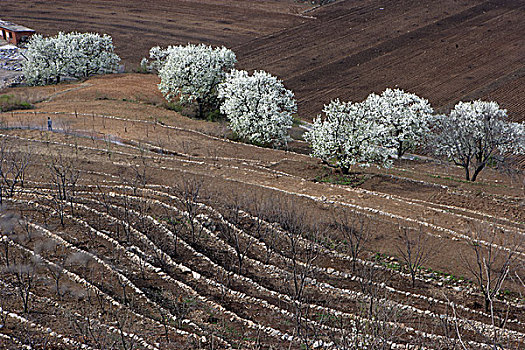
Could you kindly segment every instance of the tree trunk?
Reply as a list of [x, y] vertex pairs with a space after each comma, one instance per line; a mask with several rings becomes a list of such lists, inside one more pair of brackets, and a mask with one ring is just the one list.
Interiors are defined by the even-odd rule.
[[465, 171], [466, 179], [467, 181], [471, 181], [470, 177], [470, 173], [468, 165], [465, 167]]
[[484, 169], [485, 165], [485, 163], [482, 163], [481, 165], [476, 168], [471, 181], [476, 181], [477, 177], [482, 170]]
[[400, 142], [397, 148], [397, 155], [398, 159], [402, 159], [401, 158], [405, 152], [404, 152], [403, 148], [403, 144], [404, 143]]
[[204, 115], [203, 117], [204, 112], [203, 105], [203, 101], [201, 99], [197, 99], [198, 111], [198, 117], [199, 119], [203, 119]]

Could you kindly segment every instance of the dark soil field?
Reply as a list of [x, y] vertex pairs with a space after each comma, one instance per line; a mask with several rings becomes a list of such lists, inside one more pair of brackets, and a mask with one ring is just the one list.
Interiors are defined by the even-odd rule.
[[[400, 161], [390, 170], [354, 168], [354, 186], [327, 183], [322, 180], [338, 175], [305, 154], [254, 147], [225, 139], [222, 124], [192, 120], [164, 108], [155, 75], [127, 74], [93, 78], [83, 82], [44, 87], [10, 89], [10, 94], [41, 99], [34, 110], [0, 114], [5, 165], [14, 157], [31, 154], [30, 166], [24, 173], [23, 187], [17, 184], [12, 195], [4, 189], [1, 248], [0, 348], [15, 349], [24, 344], [34, 348], [75, 349], [80, 347], [96, 349], [208, 349], [229, 348], [254, 349], [300, 349], [303, 336], [311, 340], [308, 345], [353, 342], [357, 333], [369, 341], [384, 339], [387, 345], [403, 348], [408, 344], [422, 344], [437, 349], [460, 349], [456, 328], [469, 349], [482, 349], [495, 334], [506, 349], [521, 349], [525, 344], [522, 288], [519, 278], [525, 257], [521, 243], [525, 225], [523, 181], [488, 169], [477, 183], [465, 183], [460, 169], [439, 161]], [[516, 253], [512, 259], [513, 277], [506, 280], [503, 294], [493, 302], [498, 324], [494, 329], [466, 262], [474, 258], [469, 240], [477, 236], [484, 248], [491, 236], [488, 223], [500, 233], [491, 245], [499, 262], [509, 248]], [[420, 230], [431, 252], [413, 286], [398, 253], [402, 243], [399, 226]], [[337, 212], [352, 220], [367, 218], [369, 238], [354, 267], [344, 236], [333, 225]], [[30, 281], [28, 309], [25, 313], [19, 292]], [[306, 276], [305, 290], [299, 296], [293, 286], [299, 276]], [[46, 131], [47, 116], [52, 119], [54, 131]], [[62, 198], [58, 195], [60, 187], [66, 191]], [[64, 183], [56, 174], [64, 172]]]
[[129, 70], [135, 68], [152, 46], [200, 42], [231, 47], [237, 54], [240, 67], [247, 69], [262, 69], [281, 77], [299, 98], [299, 115], [305, 119], [313, 119], [331, 99], [360, 100], [370, 93], [396, 86], [425, 97], [438, 109], [446, 111], [458, 101], [496, 96], [498, 101], [517, 120], [524, 120], [523, 95], [517, 86], [523, 86], [525, 51], [525, 2], [518, 0], [417, 1], [407, 0], [386, 3], [380, 0], [352, 1], [337, 1], [320, 7], [290, 0], [242, 1], [102, 1], [12, 1], [2, 9], [2, 17], [29, 26], [44, 34], [75, 30], [104, 32], [113, 36], [118, 52]]
[[[243, 67], [264, 69], [283, 77], [291, 89], [295, 91], [300, 100], [300, 110], [305, 118], [311, 118], [320, 112], [322, 105], [335, 98], [346, 100], [362, 100], [372, 91], [379, 92], [388, 87], [396, 86], [426, 97], [436, 107], [446, 110], [458, 101], [485, 97], [491, 91], [513, 85], [525, 72], [523, 65], [525, 55], [525, 3], [521, 1], [421, 1], [404, 0], [388, 3], [373, 0], [369, 1], [342, 1], [321, 8], [313, 13], [315, 20], [248, 43], [237, 48]], [[497, 101], [519, 119], [524, 120], [524, 109], [515, 107], [515, 102], [524, 96], [509, 90], [509, 94], [500, 95]]]
[[142, 57], [146, 56], [152, 46], [163, 46], [202, 42], [215, 45], [235, 46], [261, 36], [267, 35], [304, 22], [301, 12], [312, 7], [289, 0], [247, 0], [232, 0], [228, 1], [210, 0], [191, 1], [187, 0], [131, 1], [98, 1], [12, 1], [2, 9], [2, 18], [28, 26], [45, 35], [53, 35], [60, 31], [100, 32], [110, 34], [113, 38], [119, 54], [129, 70], [137, 67]]

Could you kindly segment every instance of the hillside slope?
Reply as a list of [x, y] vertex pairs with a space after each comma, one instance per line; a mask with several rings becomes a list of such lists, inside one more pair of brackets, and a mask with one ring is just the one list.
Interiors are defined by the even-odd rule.
[[[310, 341], [348, 341], [358, 332], [369, 334], [380, 328], [382, 337], [374, 333], [374, 339], [403, 346], [423, 342], [432, 348], [460, 349], [455, 326], [470, 349], [482, 349], [492, 336], [490, 314], [483, 309], [483, 298], [465, 278], [472, 278], [464, 259], [472, 259], [472, 237], [490, 240], [489, 221], [499, 234], [492, 247], [499, 257], [509, 248], [515, 251], [514, 272], [523, 278], [524, 249], [514, 244], [525, 234], [523, 185], [488, 168], [476, 184], [463, 182], [461, 169], [446, 163], [419, 160], [397, 162], [391, 170], [353, 168], [359, 181], [350, 186], [321, 182], [324, 176], [335, 175], [314, 158], [291, 152], [256, 147], [224, 139], [221, 124], [189, 119], [162, 107], [162, 97], [157, 89], [155, 75], [127, 74], [92, 78], [83, 82], [44, 87], [11, 89], [10, 94], [40, 97], [35, 110], [0, 113], [3, 165], [30, 154], [31, 162], [25, 173], [23, 186], [16, 185], [12, 194], [4, 187], [0, 243], [0, 348], [19, 348], [23, 344], [38, 348], [75, 349], [82, 348], [163, 349], [241, 348], [246, 349], [303, 349], [297, 335], [297, 314]], [[525, 344], [523, 301], [519, 296], [519, 282], [509, 278], [504, 289], [514, 302], [494, 301], [496, 313], [508, 317], [508, 324], [494, 328], [500, 340], [517, 349]], [[412, 287], [407, 271], [399, 264], [400, 226], [419, 230], [433, 253]], [[369, 230], [365, 248], [353, 269], [348, 244], [333, 224], [337, 212], [351, 220], [366, 220]], [[18, 292], [27, 281], [33, 275], [28, 313], [24, 311]], [[293, 285], [298, 275], [306, 277], [304, 293], [299, 297]], [[53, 131], [47, 131], [47, 117], [53, 121]], [[451, 316], [452, 304], [460, 319]], [[64, 172], [64, 185], [57, 174]]]
[[[252, 69], [263, 69], [283, 77], [289, 88], [295, 91], [300, 100], [299, 111], [304, 118], [311, 118], [319, 112], [324, 104], [337, 97], [350, 100], [361, 100], [372, 91], [378, 92], [388, 87], [396, 86], [416, 93], [429, 99], [434, 106], [447, 109], [459, 100], [486, 97], [492, 90], [505, 89], [507, 85], [522, 84], [518, 79], [524, 75], [525, 47], [525, 2], [513, 0], [495, 1], [420, 1], [406, 0], [391, 2], [376, 0], [361, 1], [340, 1], [321, 8], [313, 13], [315, 20], [250, 42], [235, 48], [244, 67]], [[523, 107], [515, 103], [524, 97], [518, 90], [498, 94], [498, 101], [521, 121], [525, 118]]]

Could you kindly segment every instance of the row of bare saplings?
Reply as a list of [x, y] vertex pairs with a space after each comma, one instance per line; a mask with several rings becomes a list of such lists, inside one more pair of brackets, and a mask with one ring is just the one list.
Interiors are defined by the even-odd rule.
[[[258, 197], [231, 194], [226, 201], [216, 202], [216, 198], [225, 198], [205, 189], [207, 185], [195, 179], [185, 179], [173, 187], [174, 196], [185, 213], [185, 217], [167, 218], [173, 229], [175, 241], [163, 243], [170, 254], [177, 257], [177, 239], [186, 239], [198, 248], [206, 225], [216, 225], [215, 230], [235, 251], [235, 259], [223, 259], [222, 264], [226, 270], [242, 275], [246, 273], [243, 265], [246, 257], [259, 254], [253, 252], [254, 242], [243, 237], [243, 230], [236, 230], [220, 222], [198, 223], [204, 212], [201, 202], [213, 202], [222, 209], [225, 217], [233, 226], [247, 229], [266, 246], [265, 256], [258, 256], [268, 264], [276, 254], [291, 260], [290, 272], [282, 288], [293, 300], [294, 334], [306, 348], [320, 342], [337, 344], [343, 348], [356, 348], [358, 342], [368, 342], [369, 348], [382, 348], [403, 339], [404, 330], [394, 324], [406, 317], [400, 309], [390, 307], [388, 293], [381, 285], [391, 283], [398, 274], [394, 269], [400, 269], [410, 275], [410, 284], [413, 291], [421, 287], [421, 272], [432, 257], [439, 253], [439, 248], [422, 228], [414, 229], [399, 225], [396, 241], [396, 248], [400, 262], [387, 268], [380, 268], [375, 264], [363, 263], [362, 257], [370, 254], [376, 233], [374, 228], [378, 223], [366, 215], [342, 209], [324, 223], [314, 222], [308, 214], [284, 199], [270, 196]], [[491, 324], [504, 328], [511, 313], [510, 307], [496, 300], [506, 282], [525, 287], [520, 277], [523, 272], [518, 255], [522, 242], [504, 242], [509, 249], [503, 252], [495, 247], [504, 239], [494, 227], [472, 227], [474, 239], [468, 243], [469, 251], [462, 254], [461, 259], [471, 275], [471, 281], [483, 297], [486, 311], [491, 317]], [[341, 251], [349, 256], [349, 269], [360, 278], [359, 287], [364, 297], [358, 301], [356, 313], [361, 321], [346, 324], [347, 319], [328, 314], [315, 314], [315, 309], [308, 306], [315, 301], [311, 281], [318, 278], [316, 267], [322, 256], [322, 247]], [[63, 228], [68, 224], [67, 216], [76, 214], [74, 203], [82, 198], [77, 194], [82, 173], [75, 160], [57, 154], [46, 161], [48, 174], [51, 204]], [[15, 151], [5, 141], [0, 149], [1, 163], [1, 198], [13, 196], [27, 186], [26, 176], [36, 163], [30, 148], [23, 152]], [[38, 261], [10, 261], [9, 246], [4, 239], [3, 257], [6, 272], [16, 288], [24, 313], [30, 313], [31, 296], [36, 287], [39, 268]], [[435, 331], [447, 336], [438, 340], [443, 348], [461, 348], [465, 343], [457, 323], [460, 317], [452, 301], [446, 311], [449, 316], [440, 320]], [[143, 194], [148, 185], [148, 162], [143, 158], [140, 167], [130, 167], [135, 172], [119, 181], [131, 189], [134, 195]], [[129, 224], [124, 225], [120, 237], [124, 242], [133, 242], [131, 227], [138, 224], [143, 230], [148, 225], [135, 222], [135, 215], [130, 215], [131, 203], [124, 203], [122, 219]], [[504, 345], [507, 340], [499, 331], [489, 338], [480, 330], [483, 342], [494, 345]], [[48, 269], [46, 273], [52, 276], [57, 297], [61, 297], [60, 272]], [[12, 218], [3, 216], [2, 235], [13, 231]], [[104, 204], [111, 199], [99, 185], [97, 198]], [[255, 219], [247, 223], [244, 212], [250, 212]], [[22, 225], [29, 240], [31, 235], [27, 225]], [[232, 275], [225, 275], [224, 282], [228, 285]], [[148, 209], [142, 204], [138, 213]], [[265, 223], [274, 223], [273, 230]], [[188, 238], [179, 237], [184, 231]], [[39, 193], [38, 186], [30, 187]], [[104, 205], [109, 213], [111, 206]], [[176, 308], [188, 311], [189, 307]], [[331, 325], [324, 328], [319, 325]]]

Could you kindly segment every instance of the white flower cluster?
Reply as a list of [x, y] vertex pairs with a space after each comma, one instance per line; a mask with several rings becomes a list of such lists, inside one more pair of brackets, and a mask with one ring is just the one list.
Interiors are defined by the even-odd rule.
[[[506, 110], [500, 108], [496, 102], [478, 101], [469, 102], [459, 102], [451, 112], [449, 116], [439, 116], [435, 118], [435, 135], [433, 143], [437, 154], [446, 156], [457, 164], [465, 168], [467, 180], [474, 181], [479, 173], [495, 155], [504, 153], [525, 154], [525, 124], [508, 122]], [[469, 168], [474, 168], [474, 173], [470, 176]]]
[[40, 35], [33, 35], [28, 44], [26, 56], [27, 60], [23, 64], [22, 68], [26, 81], [30, 85], [43, 85], [60, 82], [64, 78], [80, 78], [98, 74], [113, 73], [117, 71], [120, 58], [115, 54], [112, 39], [109, 35], [102, 35], [95, 33], [60, 33], [55, 36], [46, 38]]
[[143, 58], [141, 61], [141, 68], [145, 71], [158, 73], [164, 64], [167, 58], [170, 53], [178, 50], [179, 46], [169, 46], [164, 49], [158, 46], [155, 46], [150, 49], [149, 53], [150, 59]]
[[412, 93], [405, 92], [399, 89], [387, 89], [380, 95], [371, 93], [365, 101], [368, 113], [370, 113], [372, 119], [386, 127], [388, 131], [388, 143], [383, 146], [396, 149], [398, 159], [406, 152], [419, 145], [429, 131], [428, 123], [433, 114], [433, 110], [428, 101]]
[[156, 67], [159, 68], [159, 76], [161, 80], [159, 88], [168, 101], [179, 98], [182, 103], [190, 103], [197, 102], [199, 109], [199, 115], [202, 116], [203, 108], [212, 108], [216, 107], [217, 86], [222, 83], [228, 71], [232, 70], [237, 60], [234, 52], [224, 47], [216, 48], [202, 44], [198, 45], [189, 44], [185, 46], [172, 46], [165, 50], [153, 48], [149, 55], [157, 59]]
[[395, 156], [400, 157], [408, 150], [420, 144], [423, 138], [429, 132], [428, 123], [433, 111], [428, 101], [417, 96], [399, 89], [387, 89], [381, 95], [371, 94], [362, 102], [358, 103], [333, 101], [322, 110], [327, 116], [324, 122], [319, 116], [314, 122], [313, 129], [305, 135], [305, 139], [312, 144], [313, 155], [339, 167], [345, 172], [353, 165], [358, 163], [366, 166], [373, 162], [383, 166], [389, 166]]
[[245, 71], [234, 70], [228, 74], [224, 83], [219, 86], [219, 98], [224, 100], [219, 110], [229, 119], [231, 129], [240, 137], [254, 143], [277, 146], [287, 142], [289, 138], [287, 134], [293, 123], [292, 115], [296, 112], [297, 108], [293, 92], [285, 88], [281, 80], [263, 71], [256, 71], [251, 76]]
[[323, 112], [327, 115], [323, 121], [319, 115], [314, 121], [313, 129], [305, 134], [304, 139], [311, 144], [313, 150], [312, 155], [320, 158], [339, 167], [346, 173], [352, 165], [359, 163], [366, 166], [373, 162], [386, 166], [390, 165], [393, 154], [393, 150], [382, 146], [387, 143], [388, 128], [372, 119], [373, 114], [368, 109], [366, 103], [341, 102], [337, 99], [324, 107]]

